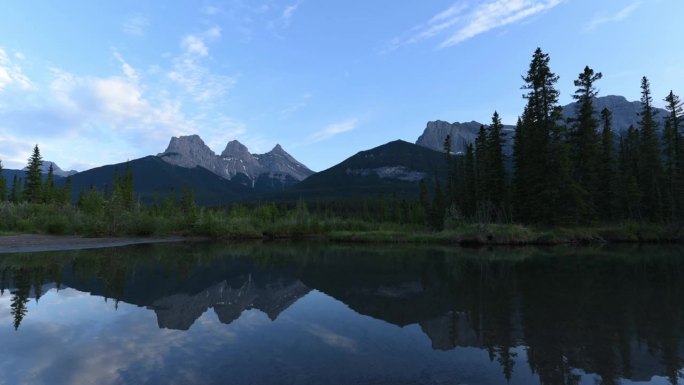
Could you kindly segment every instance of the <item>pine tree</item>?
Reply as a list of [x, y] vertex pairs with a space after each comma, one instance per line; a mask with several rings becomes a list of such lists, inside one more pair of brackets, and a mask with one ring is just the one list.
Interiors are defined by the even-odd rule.
[[463, 177], [463, 187], [461, 203], [461, 211], [466, 218], [473, 218], [476, 207], [476, 184], [474, 151], [472, 143], [466, 146], [466, 151], [463, 162], [463, 169], [462, 173]]
[[641, 194], [641, 190], [638, 184], [638, 179], [639, 167], [638, 163], [639, 155], [639, 137], [638, 132], [634, 127], [630, 125], [625, 136], [620, 138], [619, 157], [618, 155], [619, 167], [619, 177], [621, 210], [624, 214], [622, 219], [633, 219], [642, 220]]
[[516, 202], [519, 219], [528, 222], [554, 222], [561, 217], [563, 222], [568, 220], [569, 213], [575, 205], [576, 190], [571, 173], [572, 169], [569, 159], [569, 150], [564, 142], [565, 128], [557, 123], [561, 120], [561, 108], [558, 104], [559, 91], [554, 87], [559, 78], [549, 68], [550, 57], [537, 48], [534, 54], [522, 87], [527, 93], [523, 95], [527, 102], [520, 123], [516, 129], [516, 142], [514, 148], [514, 156], [516, 168]]
[[612, 131], [612, 113], [605, 107], [601, 112], [601, 119], [603, 126], [599, 151], [597, 197], [596, 203], [600, 218], [603, 220], [612, 220], [617, 219], [618, 210], [616, 188], [617, 190], [617, 165], [614, 144], [614, 135]]
[[657, 132], [657, 123], [655, 120], [656, 111], [652, 105], [652, 99], [649, 82], [647, 78], [643, 77], [641, 83], [641, 108], [639, 126], [639, 162], [638, 183], [641, 190], [643, 211], [642, 214], [646, 219], [657, 222], [663, 220], [663, 201], [661, 181], [662, 175], [662, 168], [660, 144]]
[[0, 202], [6, 201], [8, 197], [7, 182], [7, 181], [2, 171], [3, 169], [2, 165], [2, 161], [0, 159]]
[[26, 177], [24, 193], [24, 197], [28, 202], [35, 203], [41, 202], [43, 197], [42, 194], [42, 177], [41, 168], [43, 163], [41, 154], [37, 144], [36, 143], [32, 154], [28, 160], [28, 165], [26, 173]]
[[597, 175], [599, 148], [598, 123], [595, 117], [596, 112], [593, 105], [593, 99], [598, 95], [593, 83], [602, 78], [602, 74], [586, 66], [583, 72], [579, 74], [578, 79], [573, 82], [577, 88], [573, 97], [577, 102], [577, 116], [573, 123], [571, 137], [574, 168], [574, 177], [575, 181], [582, 192], [580, 206], [587, 208], [582, 212], [576, 213], [585, 219], [595, 218], [598, 198], [598, 179]]
[[47, 176], [43, 188], [43, 202], [49, 204], [54, 203], [55, 199], [54, 171], [52, 162], [50, 163]]
[[680, 131], [682, 124], [682, 119], [681, 115], [683, 111], [682, 103], [677, 95], [676, 96], [671, 90], [664, 100], [666, 103], [666, 108], [669, 113], [665, 121], [665, 128], [663, 134], [666, 183], [668, 193], [670, 220], [672, 221], [684, 218], [684, 141]]
[[444, 142], [444, 150], [446, 159], [447, 169], [447, 184], [445, 194], [445, 203], [448, 208], [453, 204], [454, 204], [457, 196], [457, 166], [456, 162], [452, 153], [451, 141], [451, 137], [448, 133]]
[[503, 151], [505, 140], [502, 123], [498, 113], [495, 111], [492, 117], [492, 123], [489, 128], [487, 139], [488, 157], [486, 183], [487, 185], [486, 190], [489, 194], [488, 198], [497, 210], [501, 210], [507, 199], [506, 196], [507, 187], [505, 165], [505, 159]]
[[475, 141], [474, 155], [475, 165], [475, 201], [477, 206], [480, 206], [480, 203], [486, 201], [489, 197], [489, 193], [486, 189], [486, 169], [488, 161], [487, 146], [487, 132], [484, 125], [480, 125], [479, 131]]

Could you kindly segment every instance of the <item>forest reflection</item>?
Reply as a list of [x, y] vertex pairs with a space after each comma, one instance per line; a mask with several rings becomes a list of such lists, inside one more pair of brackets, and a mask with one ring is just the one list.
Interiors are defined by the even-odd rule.
[[486, 350], [491, 360], [499, 363], [502, 376], [509, 381], [516, 369], [516, 353], [524, 348], [529, 366], [543, 384], [579, 384], [582, 372], [597, 374], [601, 384], [618, 384], [622, 378], [645, 382], [654, 376], [665, 376], [674, 385], [681, 379], [684, 320], [684, 255], [679, 247], [650, 246], [646, 247], [473, 249], [393, 246], [346, 246], [311, 243], [293, 244], [287, 243], [230, 245], [189, 243], [170, 245], [141, 245], [133, 247], [66, 252], [0, 255], [0, 287], [3, 296], [9, 294], [13, 328], [21, 333], [21, 323], [31, 316], [26, 307], [31, 300], [38, 302], [45, 291], [67, 287], [106, 299], [137, 305], [154, 311], [160, 328], [188, 330], [206, 310], [213, 309], [221, 323], [230, 324], [247, 309], [258, 309], [273, 319], [312, 290], [317, 290], [342, 302], [356, 312], [397, 326], [418, 325], [436, 350], [447, 351], [463, 346]]

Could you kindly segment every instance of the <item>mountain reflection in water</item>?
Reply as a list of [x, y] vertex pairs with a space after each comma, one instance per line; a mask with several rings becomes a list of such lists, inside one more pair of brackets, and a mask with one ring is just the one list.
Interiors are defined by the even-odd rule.
[[[116, 307], [126, 304], [154, 312], [159, 329], [193, 332], [200, 320], [208, 320], [207, 310], [212, 309], [219, 323], [227, 325], [242, 323], [258, 331], [240, 345], [243, 352], [253, 357], [273, 355], [264, 367], [254, 364], [240, 378], [238, 367], [233, 373], [233, 382], [310, 383], [333, 377], [337, 383], [471, 383], [612, 384], [630, 381], [673, 383], [682, 382], [684, 314], [684, 264], [682, 248], [666, 247], [477, 249], [346, 246], [278, 243], [233, 245], [204, 244], [146, 245], [102, 250], [0, 255], [0, 323], [0, 340], [19, 344], [22, 338], [38, 338], [21, 332], [35, 314], [41, 314], [32, 327], [45, 329], [58, 322], [67, 305], [40, 303], [45, 293], [89, 293], [88, 299], [104, 298], [113, 301]], [[275, 322], [297, 303], [301, 308], [288, 314], [290, 324], [276, 335], [254, 319], [257, 310]], [[118, 367], [112, 383], [156, 383], [160, 377], [139, 378], [144, 371]], [[190, 356], [200, 356], [208, 346], [190, 340], [190, 335], [175, 335]], [[415, 339], [422, 333], [433, 353], [412, 356], [422, 348]], [[162, 373], [174, 363], [172, 350], [154, 369]], [[207, 372], [201, 382], [223, 383], [229, 377]], [[485, 375], [469, 367], [467, 361], [482, 357], [475, 367], [498, 368]], [[312, 350], [313, 337], [339, 350]], [[371, 363], [366, 367], [355, 364], [351, 374], [345, 365], [362, 358]], [[415, 364], [419, 369], [389, 367], [399, 362]], [[223, 332], [240, 341], [241, 334], [224, 326]], [[32, 360], [31, 354], [12, 354], [14, 360]], [[366, 346], [367, 341], [391, 341], [382, 346]], [[307, 311], [318, 316], [316, 323], [302, 316]], [[0, 378], [7, 378], [7, 365], [0, 364]], [[67, 338], [54, 351], [71, 348]], [[301, 368], [298, 359], [311, 364]], [[0, 353], [0, 362], [11, 352]], [[250, 345], [268, 347], [251, 350]], [[168, 331], [157, 338], [169, 338]], [[97, 335], [89, 343], [98, 344]]]

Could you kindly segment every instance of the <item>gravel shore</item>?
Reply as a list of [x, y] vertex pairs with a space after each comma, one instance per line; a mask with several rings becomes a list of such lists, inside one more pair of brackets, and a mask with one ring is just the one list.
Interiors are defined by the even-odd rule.
[[88, 249], [93, 248], [113, 247], [147, 243], [178, 242], [186, 240], [186, 238], [180, 237], [156, 237], [134, 238], [90, 238], [75, 236], [56, 236], [27, 234], [25, 235], [16, 235], [0, 236], [0, 253], [14, 253], [31, 252]]

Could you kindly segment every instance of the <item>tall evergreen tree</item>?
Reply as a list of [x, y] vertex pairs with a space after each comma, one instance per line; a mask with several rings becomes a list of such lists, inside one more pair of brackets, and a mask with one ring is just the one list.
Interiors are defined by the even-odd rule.
[[602, 74], [586, 66], [584, 70], [573, 83], [577, 88], [573, 97], [577, 102], [576, 118], [573, 122], [570, 138], [572, 147], [574, 171], [574, 178], [583, 196], [579, 197], [583, 201], [577, 206], [587, 208], [582, 212], [576, 212], [583, 220], [595, 218], [598, 195], [598, 178], [597, 174], [599, 149], [598, 122], [595, 117], [596, 113], [593, 103], [597, 93], [594, 83], [602, 78]]
[[42, 177], [41, 168], [43, 163], [41, 154], [37, 144], [36, 143], [32, 154], [28, 160], [28, 167], [27, 167], [24, 194], [25, 200], [32, 203], [37, 203], [42, 201]]
[[490, 125], [487, 139], [488, 155], [486, 183], [487, 185], [486, 189], [489, 195], [487, 198], [500, 210], [507, 199], [506, 194], [507, 186], [505, 166], [505, 157], [503, 151], [505, 140], [502, 123], [499, 114], [495, 111], [492, 117], [492, 124]]
[[7, 181], [2, 171], [3, 169], [2, 165], [2, 161], [0, 159], [0, 202], [6, 201], [8, 197], [7, 185]]
[[489, 194], [486, 190], [486, 169], [488, 161], [487, 146], [487, 131], [484, 125], [480, 125], [479, 131], [475, 141], [475, 151], [474, 155], [475, 163], [475, 200], [478, 204], [488, 199]]
[[516, 143], [514, 155], [516, 167], [516, 188], [519, 219], [529, 222], [555, 222], [559, 219], [566, 222], [574, 204], [575, 190], [571, 173], [571, 164], [569, 158], [569, 150], [564, 142], [565, 128], [559, 124], [561, 117], [561, 108], [558, 103], [559, 91], [554, 87], [559, 77], [551, 71], [549, 66], [550, 56], [537, 47], [533, 55], [522, 89], [528, 91], [523, 96], [527, 101], [521, 120], [516, 130]]
[[612, 130], [612, 113], [605, 107], [600, 114], [603, 127], [601, 134], [601, 140], [599, 152], [597, 174], [598, 178], [596, 203], [600, 218], [603, 220], [615, 220], [619, 209], [616, 192], [617, 186], [617, 162], [614, 143], [614, 134]]
[[619, 167], [619, 177], [621, 210], [624, 214], [622, 219], [631, 219], [642, 220], [642, 210], [641, 203], [642, 195], [638, 182], [639, 166], [638, 162], [639, 156], [639, 136], [638, 132], [634, 127], [630, 125], [625, 136], [620, 138], [619, 157], [618, 155]]
[[463, 177], [463, 183], [461, 203], [461, 211], [466, 218], [473, 218], [475, 213], [477, 200], [476, 199], [476, 186], [475, 163], [474, 149], [472, 144], [468, 144], [466, 147], [466, 152], [462, 164], [463, 169], [462, 173]]
[[43, 202], [49, 204], [54, 203], [55, 199], [54, 171], [53, 165], [54, 164], [50, 163], [47, 176], [43, 188]]
[[657, 112], [652, 105], [652, 98], [650, 88], [650, 84], [647, 78], [643, 77], [641, 81], [641, 106], [639, 126], [639, 162], [638, 183], [641, 190], [643, 213], [645, 219], [653, 221], [661, 221], [663, 218], [663, 193], [661, 183], [662, 173], [661, 150], [657, 130], [657, 123], [654, 118]]
[[676, 96], [671, 90], [664, 100], [666, 104], [668, 115], [665, 121], [665, 128], [663, 133], [664, 149], [665, 171], [669, 210], [669, 219], [672, 221], [684, 218], [684, 142], [681, 131], [682, 121], [681, 113], [683, 112], [682, 103], [677, 95]]

